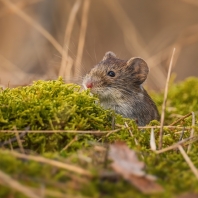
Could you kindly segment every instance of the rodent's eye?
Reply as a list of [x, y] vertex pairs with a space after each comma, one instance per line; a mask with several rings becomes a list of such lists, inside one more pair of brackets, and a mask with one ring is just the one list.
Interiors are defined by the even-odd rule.
[[111, 77], [115, 77], [115, 72], [114, 71], [110, 71], [106, 74], [109, 75]]

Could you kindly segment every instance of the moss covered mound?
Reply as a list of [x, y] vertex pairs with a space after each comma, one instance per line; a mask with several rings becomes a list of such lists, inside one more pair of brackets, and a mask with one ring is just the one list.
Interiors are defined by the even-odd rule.
[[[166, 123], [168, 124], [181, 116], [193, 111], [197, 114], [198, 112], [198, 78], [194, 77], [189, 77], [183, 82], [182, 82], [176, 84], [173, 82], [170, 84], [169, 89], [167, 101], [166, 116]], [[156, 102], [159, 109], [161, 112], [161, 109], [163, 101], [163, 93], [159, 94], [160, 93], [155, 93], [151, 95], [153, 96], [153, 98]]]
[[[72, 84], [65, 84], [61, 78], [56, 81], [38, 81], [33, 83], [33, 85], [25, 87], [20, 87], [12, 89], [8, 88], [0, 91], [0, 129], [3, 130], [10, 129], [25, 130], [25, 128], [29, 128], [31, 130], [107, 130], [111, 129], [111, 115], [110, 111], [104, 111], [100, 106], [96, 104], [96, 98], [90, 96], [88, 91], [80, 92], [80, 86]], [[33, 149], [42, 152], [53, 150], [54, 151], [63, 147], [73, 136], [66, 133], [53, 133], [49, 134], [45, 133], [40, 134], [30, 133], [25, 138], [24, 146], [28, 149]], [[10, 134], [0, 133], [0, 140], [6, 140], [16, 135]]]
[[33, 83], [33, 85], [25, 87], [20, 87], [12, 89], [8, 88], [0, 91], [0, 102], [1, 106], [0, 111], [0, 129], [13, 129], [14, 125], [18, 129], [23, 129], [28, 126], [33, 130], [40, 130], [51, 129], [55, 130], [68, 129], [83, 130], [100, 129], [102, 130], [109, 129], [108, 120], [108, 115], [97, 105], [95, 103], [96, 98], [89, 96], [89, 92], [79, 92], [80, 88], [78, 85], [70, 84], [65, 84], [61, 78], [56, 81], [38, 81]]
[[[0, 146], [0, 197], [14, 197], [19, 198], [24, 197], [127, 197], [171, 197], [176, 196], [184, 192], [191, 192], [198, 193], [198, 183], [197, 179], [180, 153], [177, 148], [161, 154], [157, 154], [150, 149], [150, 138], [151, 128], [146, 128], [142, 129], [136, 125], [134, 121], [124, 118], [108, 110], [104, 110], [99, 106], [97, 98], [90, 96], [89, 91], [81, 91], [79, 86], [72, 84], [64, 84], [61, 78], [55, 81], [37, 81], [30, 86], [1, 90], [0, 95]], [[123, 140], [130, 148], [136, 151], [139, 157], [146, 165], [146, 172], [157, 177], [157, 182], [163, 186], [165, 192], [146, 195], [138, 191], [137, 189], [120, 177], [115, 176], [110, 167], [110, 163], [107, 159], [108, 145], [118, 140]], [[169, 125], [178, 118], [192, 111], [197, 115], [197, 111], [198, 107], [196, 103], [198, 96], [196, 90], [198, 87], [198, 78], [190, 78], [179, 84], [173, 84], [170, 86], [166, 112], [166, 124]], [[190, 136], [192, 121], [192, 117], [188, 117], [177, 123], [175, 128], [164, 128], [163, 144], [163, 148], [170, 146], [181, 139], [181, 131], [185, 132], [182, 137], [184, 139]], [[197, 159], [198, 147], [197, 142], [194, 142], [188, 155], [196, 167], [198, 167], [198, 157]], [[163, 94], [155, 94], [153, 96], [160, 109], [163, 99]], [[159, 128], [155, 127], [154, 131], [155, 135], [156, 145], [158, 145], [159, 133]], [[115, 126], [116, 130], [112, 130], [112, 117], [115, 118]], [[154, 126], [159, 125], [158, 121], [152, 121], [149, 126]], [[188, 141], [182, 146], [186, 151], [188, 146]], [[194, 137], [198, 131], [198, 127], [196, 122]], [[29, 190], [24, 192], [22, 186]], [[130, 129], [126, 128], [125, 123], [129, 125]], [[21, 186], [17, 185], [13, 182], [18, 182]], [[20, 131], [17, 137], [16, 131]], [[98, 133], [91, 134], [98, 131]]]

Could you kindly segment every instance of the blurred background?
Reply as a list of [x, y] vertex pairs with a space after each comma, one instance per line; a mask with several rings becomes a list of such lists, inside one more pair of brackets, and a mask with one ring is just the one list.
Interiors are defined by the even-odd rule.
[[146, 85], [149, 89], [160, 90], [164, 89], [171, 55], [174, 47], [177, 49], [174, 58], [173, 71], [176, 75], [176, 81], [180, 81], [190, 76], [198, 76], [198, 0], [160, 0], [156, 1], [152, 0], [64, 0], [0, 0], [0, 85], [14, 87], [20, 85], [25, 85], [29, 84], [34, 80], [43, 79], [47, 80], [54, 79], [61, 75], [68, 82], [81, 83], [83, 76], [96, 64], [101, 60], [107, 51], [113, 51], [120, 59], [128, 59], [134, 56], [141, 57], [146, 60], [150, 68], [150, 73]]

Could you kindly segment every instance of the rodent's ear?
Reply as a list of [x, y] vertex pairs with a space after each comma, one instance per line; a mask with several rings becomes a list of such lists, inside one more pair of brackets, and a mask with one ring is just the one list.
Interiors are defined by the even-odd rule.
[[146, 62], [142, 59], [138, 57], [134, 57], [136, 58], [132, 58], [127, 61], [127, 65], [130, 69], [132, 72], [133, 77], [134, 75], [134, 79], [135, 83], [140, 84], [142, 84], [146, 79], [149, 72], [149, 68]]
[[116, 56], [113, 52], [109, 51], [110, 52], [106, 52], [104, 58], [103, 56], [103, 61], [109, 58], [114, 57], [115, 59]]

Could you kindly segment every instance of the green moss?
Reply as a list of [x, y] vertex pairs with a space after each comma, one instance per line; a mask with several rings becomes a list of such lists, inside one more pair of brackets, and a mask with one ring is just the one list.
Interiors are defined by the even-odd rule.
[[[90, 96], [88, 91], [81, 91], [79, 86], [72, 84], [65, 84], [61, 78], [56, 81], [40, 81], [34, 82], [32, 86], [20, 87], [13, 89], [8, 88], [5, 90], [1, 90], [0, 95], [0, 129], [4, 130], [17, 128], [18, 130], [22, 130], [29, 126], [30, 130], [104, 130], [109, 130], [111, 127], [111, 114], [109, 111], [105, 111], [94, 102], [98, 99]], [[52, 151], [59, 150], [73, 139], [75, 135], [64, 133], [50, 133], [52, 134], [47, 133], [29, 133], [25, 138], [24, 147], [39, 152]], [[14, 134], [8, 134], [0, 133], [0, 140], [6, 140], [14, 136]], [[83, 140], [82, 146], [86, 138], [87, 141], [94, 140], [92, 136], [87, 135]]]
[[[198, 192], [198, 187], [197, 180], [180, 153], [176, 150], [172, 150], [158, 155], [150, 150], [150, 129], [139, 130], [134, 120], [125, 119], [109, 110], [104, 110], [99, 106], [97, 97], [90, 96], [89, 91], [81, 91], [79, 86], [72, 84], [65, 84], [61, 78], [54, 81], [39, 81], [35, 82], [30, 86], [12, 89], [8, 88], [0, 91], [0, 130], [25, 130], [28, 126], [30, 130], [43, 130], [42, 133], [28, 133], [21, 137], [23, 147], [27, 153], [35, 154], [58, 161], [64, 162], [81, 167], [94, 173], [92, 179], [46, 164], [17, 158], [9, 154], [6, 150], [10, 148], [10, 144], [2, 144], [10, 138], [13, 149], [18, 150], [19, 146], [14, 133], [8, 133], [0, 132], [0, 143], [2, 147], [0, 150], [0, 169], [25, 186], [38, 189], [43, 188], [50, 192], [57, 192], [74, 197], [113, 197], [117, 198], [122, 197], [151, 197], [155, 198], [160, 197], [164, 198], [172, 197], [183, 192]], [[94, 150], [94, 145], [100, 145], [105, 146], [110, 143], [115, 142], [117, 140], [124, 140], [130, 148], [136, 150], [141, 160], [145, 161], [146, 167], [146, 172], [154, 175], [158, 178], [158, 182], [164, 187], [165, 191], [160, 194], [144, 195], [138, 191], [132, 186], [121, 178], [117, 179], [105, 179], [100, 176], [102, 172], [111, 170], [105, 160], [106, 153]], [[190, 78], [185, 81], [178, 84], [172, 84], [169, 89], [166, 113], [166, 124], [169, 125], [179, 117], [193, 111], [197, 114], [198, 82], [198, 78]], [[116, 124], [121, 125], [120, 131], [107, 135], [76, 134], [63, 132], [59, 133], [48, 133], [49, 130], [111, 130], [112, 120], [112, 116], [115, 116]], [[169, 146], [180, 140], [179, 129], [174, 129], [164, 128], [163, 147]], [[26, 197], [0, 181], [0, 197]], [[197, 143], [193, 143], [189, 156], [197, 168], [198, 166], [198, 157], [197, 159], [198, 148]], [[156, 93], [152, 95], [160, 110], [163, 100], [163, 94]], [[192, 118], [190, 117], [177, 124], [186, 127], [191, 126]], [[124, 126], [125, 121], [132, 128], [133, 138]], [[158, 146], [159, 133], [159, 129], [155, 129], [155, 135], [156, 143]], [[190, 130], [186, 129], [183, 138], [189, 137]], [[160, 125], [158, 121], [151, 121], [150, 126]], [[45, 197], [57, 197], [49, 193]], [[198, 131], [198, 127], [196, 122], [195, 135]], [[66, 150], [61, 150], [67, 145], [69, 145]], [[134, 142], [136, 138], [138, 145]]]
[[[198, 112], [198, 107], [197, 103], [198, 95], [198, 78], [193, 77], [189, 77], [184, 81], [177, 84], [171, 83], [169, 87], [168, 95], [167, 99], [166, 118], [166, 122], [167, 124], [171, 122], [171, 121], [175, 121], [175, 119], [192, 111], [196, 113], [197, 116]], [[161, 111], [161, 107], [163, 102], [163, 93], [159, 94], [157, 93], [153, 93], [152, 96], [158, 106], [160, 111]]]

